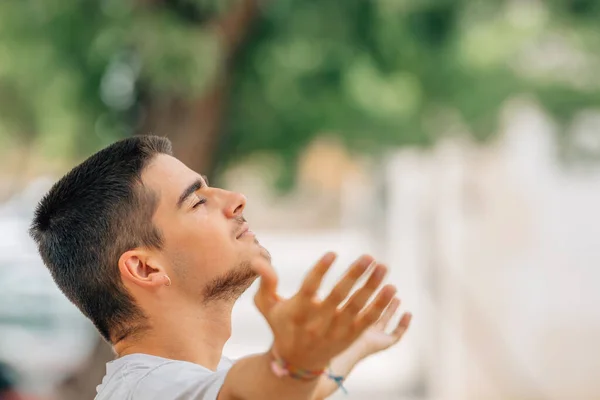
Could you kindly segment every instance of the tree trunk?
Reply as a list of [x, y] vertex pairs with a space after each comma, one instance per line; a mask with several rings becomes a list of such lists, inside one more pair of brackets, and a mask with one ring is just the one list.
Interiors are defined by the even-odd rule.
[[259, 10], [259, 0], [241, 0], [231, 11], [222, 18], [211, 24], [218, 31], [224, 57], [224, 63], [214, 78], [213, 83], [201, 97], [192, 100], [166, 96], [161, 94], [149, 99], [140, 130], [140, 134], [157, 134], [169, 137], [173, 143], [174, 155], [193, 170], [207, 175], [211, 174], [216, 164], [216, 154], [218, 149], [224, 113], [226, 109], [231, 78], [232, 61], [243, 42], [253, 21], [255, 20]]
[[[160, 94], [149, 100], [145, 116], [140, 123], [140, 134], [161, 134], [169, 137], [173, 143], [174, 154], [192, 169], [202, 173], [210, 174], [216, 163], [215, 155], [219, 144], [223, 117], [226, 108], [231, 76], [231, 62], [240, 47], [259, 11], [259, 0], [240, 0], [232, 10], [219, 20], [213, 23], [214, 28], [219, 32], [225, 56], [225, 63], [213, 84], [202, 96], [196, 99], [188, 100]], [[56, 398], [62, 400], [78, 400], [95, 398], [96, 386], [100, 384], [106, 370], [104, 365], [115, 357], [111, 347], [99, 337], [92, 352], [82, 365], [57, 386]]]
[[218, 148], [222, 119], [227, 95], [228, 77], [224, 77], [206, 92], [202, 98], [187, 101], [177, 98], [165, 100], [164, 98], [151, 99], [147, 109], [147, 115], [142, 124], [140, 134], [156, 134], [168, 137], [172, 142], [174, 155], [189, 167], [199, 173], [210, 175], [215, 164], [215, 154]]

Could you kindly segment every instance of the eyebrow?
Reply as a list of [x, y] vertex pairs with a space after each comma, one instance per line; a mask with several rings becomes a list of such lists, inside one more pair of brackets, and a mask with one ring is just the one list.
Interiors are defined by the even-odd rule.
[[193, 194], [198, 190], [202, 188], [206, 187], [205, 181], [207, 182], [207, 178], [203, 176], [201, 177], [205, 180], [199, 179], [197, 179], [184, 190], [180, 196], [177, 202], [177, 209], [181, 208], [182, 204]]

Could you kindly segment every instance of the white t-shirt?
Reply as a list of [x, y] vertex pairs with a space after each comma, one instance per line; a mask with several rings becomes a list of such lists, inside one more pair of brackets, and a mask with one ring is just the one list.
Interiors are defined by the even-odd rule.
[[220, 362], [216, 371], [212, 371], [197, 364], [158, 357], [145, 354], [131, 354], [107, 363], [107, 371], [101, 384], [97, 386], [97, 394], [94, 400], [216, 400], [227, 373], [233, 364], [230, 359], [223, 357]]

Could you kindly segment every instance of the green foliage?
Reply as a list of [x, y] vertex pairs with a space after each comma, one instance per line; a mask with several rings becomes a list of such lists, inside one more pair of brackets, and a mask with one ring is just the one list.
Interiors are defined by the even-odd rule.
[[[535, 96], [560, 122], [567, 124], [577, 111], [600, 105], [600, 86], [597, 82], [600, 6], [593, 0], [534, 2], [507, 1], [499, 2], [456, 0], [428, 1], [403, 0], [275, 0], [264, 3], [263, 11], [235, 60], [229, 106], [219, 160], [222, 166], [256, 151], [269, 150], [284, 154], [291, 170], [300, 150], [319, 132], [337, 132], [352, 149], [375, 152], [388, 145], [430, 145], [447, 128], [441, 114], [456, 113], [479, 141], [495, 134], [498, 111], [509, 97], [526, 92]], [[144, 99], [168, 96], [188, 99], [202, 94], [224, 60], [217, 38], [207, 24], [229, 10], [236, 1], [196, 0], [172, 0], [143, 6], [131, 0], [74, 1], [62, 0], [0, 1], [0, 134], [41, 142], [49, 155], [86, 153], [119, 137], [135, 133]]]
[[[599, 105], [598, 88], [576, 88], [559, 78], [569, 70], [559, 68], [549, 74], [536, 71], [524, 73], [519, 63], [527, 63], [527, 52], [553, 36], [563, 35], [570, 38], [572, 47], [599, 34], [600, 29], [582, 26], [578, 20], [590, 17], [564, 8], [548, 8], [516, 2], [440, 1], [435, 2], [347, 0], [343, 8], [334, 0], [275, 1], [261, 20], [252, 39], [238, 60], [234, 102], [231, 112], [231, 148], [239, 155], [267, 147], [274, 150], [301, 149], [316, 131], [339, 131], [352, 147], [365, 150], [390, 145], [427, 145], [433, 143], [445, 127], [438, 117], [445, 110], [456, 110], [477, 140], [486, 140], [496, 132], [498, 111], [508, 98], [521, 92], [533, 94], [565, 123], [582, 107], [593, 107]], [[591, 48], [581, 48], [587, 71], [594, 71], [597, 60]], [[561, 91], [570, 94], [561, 100]]]

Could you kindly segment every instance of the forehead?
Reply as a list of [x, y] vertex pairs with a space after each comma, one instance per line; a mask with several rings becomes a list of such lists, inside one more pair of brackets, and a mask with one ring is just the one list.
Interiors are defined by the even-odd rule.
[[176, 158], [165, 154], [159, 154], [152, 160], [144, 170], [142, 174], [142, 181], [144, 186], [158, 194], [162, 202], [169, 201], [175, 204], [182, 191], [192, 182], [200, 176]]

